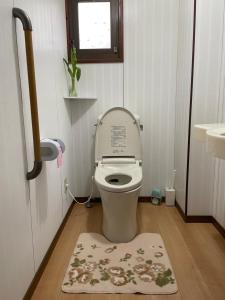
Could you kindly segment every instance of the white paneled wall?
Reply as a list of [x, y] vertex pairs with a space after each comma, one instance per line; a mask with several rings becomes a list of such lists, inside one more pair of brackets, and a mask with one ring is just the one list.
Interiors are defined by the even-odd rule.
[[186, 184], [187, 159], [188, 135], [189, 117], [190, 95], [191, 77], [192, 55], [193, 24], [194, 6], [194, 1], [179, 0], [179, 21], [178, 25], [179, 29], [178, 36], [177, 65], [177, 88], [176, 92], [175, 115], [175, 149], [174, 155], [176, 174], [175, 189], [176, 187], [176, 200], [184, 212], [185, 210]]
[[[195, 124], [206, 123], [225, 122], [225, 57], [224, 49], [225, 41], [225, 9], [223, 0], [198, 0], [196, 10], [196, 34], [195, 55], [192, 118], [191, 128]], [[186, 166], [188, 121], [189, 115], [189, 106], [191, 67], [192, 41], [194, 1], [190, 1], [180, 0], [179, 12], [180, 18], [179, 23], [178, 46], [177, 75], [176, 114], [175, 139], [175, 168], [177, 169], [176, 188], [176, 199], [183, 211], [185, 210]], [[191, 132], [189, 177], [187, 211], [187, 215], [213, 215], [220, 224], [225, 227], [225, 187], [224, 183], [225, 169], [225, 165], [224, 161], [213, 158], [206, 150], [205, 144], [199, 142], [194, 139]]]
[[[72, 167], [71, 111], [70, 104], [62, 99], [67, 90], [64, 68], [62, 58], [67, 55], [66, 42], [65, 9], [64, 0], [32, 1], [24, 1], [20, 0], [8, 1], [3, 0], [0, 4], [0, 35], [1, 39], [0, 56], [1, 67], [0, 74], [1, 95], [0, 102], [0, 143], [1, 147], [0, 204], [0, 298], [6, 300], [12, 300], [22, 299], [50, 244], [71, 202], [63, 192], [63, 181], [66, 177], [72, 183]], [[34, 57], [35, 63], [41, 137], [59, 137], [65, 142], [66, 150], [64, 157], [64, 163], [61, 169], [57, 168], [56, 161], [43, 163], [43, 170], [38, 178], [28, 183], [25, 177], [27, 170], [33, 168], [33, 152], [26, 61], [24, 45], [24, 35], [20, 20], [16, 23], [20, 73], [19, 75], [15, 27], [12, 12], [13, 5], [23, 9], [30, 15], [33, 27]]]
[[[197, 7], [196, 35], [195, 58], [195, 66], [194, 79], [193, 96], [192, 119], [192, 125], [204, 123], [213, 123], [218, 122], [218, 115], [220, 99], [220, 90], [221, 70], [222, 56], [223, 34], [224, 4], [224, 0], [197, 0]], [[191, 138], [190, 159], [189, 187], [188, 204], [188, 215], [210, 215], [212, 214], [215, 161], [210, 154], [206, 153], [205, 145]]]
[[75, 182], [72, 183], [74, 191], [77, 196], [88, 196], [90, 192], [91, 178], [94, 172], [95, 159], [94, 158], [94, 149], [95, 125], [99, 115], [114, 106], [123, 106], [123, 64], [99, 64], [97, 65], [91, 64], [89, 65], [81, 65], [82, 72], [81, 79], [79, 83], [78, 94], [92, 97], [93, 96], [97, 97], [97, 100], [84, 100], [72, 102], [72, 114], [73, 146], [74, 150], [73, 163]]
[[225, 161], [223, 160], [216, 159], [215, 177], [214, 182], [213, 209], [212, 214], [215, 219], [219, 222], [219, 224], [225, 228], [225, 186], [224, 182], [225, 176]]
[[[214, 184], [213, 205], [213, 209], [212, 213], [215, 219], [225, 228], [225, 183], [224, 185], [225, 179], [225, 161], [220, 159], [215, 159], [215, 177]], [[218, 122], [220, 122], [224, 123], [225, 121], [225, 54], [224, 50], [225, 44], [225, 21], [223, 24], [223, 33], [222, 56], [221, 73], [220, 90], [220, 94], [218, 114]], [[225, 11], [224, 14], [225, 16]]]
[[28, 189], [28, 184], [25, 179], [26, 170], [27, 171], [22, 118], [22, 112], [21, 101], [17, 68], [17, 60], [15, 48], [15, 43], [14, 28], [12, 20], [12, 11], [13, 1], [4, 0], [0, 2], [0, 37], [1, 41], [0, 50], [0, 144], [1, 151], [0, 160], [0, 176], [0, 299], [9, 300], [23, 299], [22, 298], [34, 274], [34, 269], [32, 239], [30, 205]]
[[157, 186], [164, 188], [168, 181], [168, 177], [171, 173], [174, 167], [174, 130], [175, 108], [176, 78], [177, 45], [178, 15], [178, 5], [179, 1], [159, 1], [135, 0], [131, 1], [127, 0], [124, 6], [125, 51], [124, 72], [124, 103], [127, 108], [139, 115], [144, 125], [144, 129], [142, 134], [143, 148], [143, 176], [144, 180], [142, 194], [148, 196], [152, 188]]
[[[67, 56], [66, 38], [65, 7], [65, 0], [34, 1], [25, 0], [4, 1], [0, 2], [0, 35], [2, 43], [0, 49], [0, 61], [1, 65], [0, 74], [1, 95], [0, 100], [0, 143], [1, 147], [0, 204], [0, 298], [6, 300], [12, 300], [22, 299], [49, 246], [65, 215], [71, 202], [64, 193], [63, 188], [64, 178], [68, 178], [69, 182], [73, 182], [72, 175], [72, 141], [71, 110], [70, 103], [62, 100], [67, 91], [67, 86], [62, 58]], [[43, 170], [38, 178], [29, 182], [25, 178], [27, 170], [33, 168], [33, 151], [28, 88], [24, 36], [20, 20], [16, 22], [17, 35], [16, 33], [12, 13], [13, 6], [19, 7], [27, 12], [31, 19], [33, 27], [33, 40], [40, 127], [41, 137], [59, 137], [65, 142], [66, 148], [63, 167], [59, 169], [55, 161], [43, 163]], [[19, 64], [17, 54], [16, 35], [18, 44]]]
[[54, 72], [54, 91], [57, 107], [58, 136], [60, 138], [63, 140], [66, 146], [66, 150], [63, 161], [63, 165], [60, 173], [62, 197], [63, 202], [62, 205], [62, 212], [64, 217], [71, 203], [64, 192], [64, 179], [67, 178], [69, 182], [74, 182], [73, 175], [73, 168], [71, 167], [73, 158], [74, 156], [72, 138], [72, 122], [71, 106], [69, 102], [62, 100], [62, 96], [67, 92], [67, 83], [65, 79], [65, 71], [64, 66], [62, 63], [62, 57], [66, 57], [67, 50], [66, 37], [65, 10], [65, 1], [57, 0], [58, 1], [52, 0], [53, 4], [51, 8], [52, 26], [52, 35], [54, 55], [55, 59], [53, 64], [51, 68], [51, 72]]
[[[14, 0], [14, 5], [25, 10], [32, 20], [33, 32], [34, 54], [36, 70], [36, 78], [40, 128], [40, 134], [42, 138], [49, 137], [49, 138], [60, 137], [65, 143], [66, 147], [66, 151], [64, 155], [64, 164], [62, 169], [58, 169], [55, 161], [47, 162], [43, 164], [43, 169], [41, 175], [35, 180], [30, 182], [30, 190], [32, 221], [34, 248], [35, 269], [37, 270], [67, 210], [70, 203], [65, 197], [63, 190], [63, 182], [66, 177], [72, 183], [72, 170], [71, 166], [72, 158], [71, 119], [70, 103], [63, 101], [63, 96], [67, 90], [67, 86], [65, 78], [65, 72], [62, 60], [66, 55], [66, 37], [65, 10], [64, 1], [60, 0], [36, 1], [30, 1]], [[32, 140], [30, 122], [28, 87], [26, 69], [26, 62], [23, 33], [21, 24], [18, 21], [17, 28], [20, 69], [26, 128], [26, 139], [29, 165], [31, 169], [33, 162], [33, 157]]]
[[149, 195], [152, 188], [156, 186], [165, 187], [168, 177], [174, 166], [174, 126], [176, 79], [176, 67], [178, 0], [165, 1], [131, 0], [124, 0], [124, 47], [125, 53], [124, 64], [113, 64], [81, 65], [82, 73], [79, 85], [79, 95], [97, 96], [97, 102], [89, 101], [72, 104], [73, 121], [73, 140], [75, 152], [74, 159], [75, 182], [74, 187], [76, 196], [88, 196], [90, 189], [90, 182], [94, 169], [94, 139], [95, 127], [93, 127], [98, 115], [113, 106], [124, 106], [133, 112], [139, 114], [144, 127], [143, 136], [144, 161], [143, 165], [144, 175], [144, 182], [142, 195]]

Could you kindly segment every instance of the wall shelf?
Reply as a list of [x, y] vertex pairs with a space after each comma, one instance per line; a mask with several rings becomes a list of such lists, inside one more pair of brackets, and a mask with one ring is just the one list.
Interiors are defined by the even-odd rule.
[[64, 96], [64, 99], [67, 100], [73, 100], [77, 101], [80, 100], [84, 101], [86, 100], [90, 100], [94, 101], [97, 100], [97, 97], [93, 96], [88, 97], [86, 96], [75, 96], [77, 97], [73, 96]]

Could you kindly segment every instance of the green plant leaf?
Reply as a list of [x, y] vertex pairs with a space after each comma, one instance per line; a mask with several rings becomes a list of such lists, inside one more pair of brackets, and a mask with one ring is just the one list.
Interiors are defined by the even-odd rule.
[[[76, 78], [78, 82], [81, 76], [81, 70], [78, 66], [77, 68], [77, 63], [76, 48], [74, 47], [71, 48], [70, 63], [64, 58], [63, 59], [63, 60], [67, 67], [68, 72], [72, 80]], [[82, 243], [81, 245], [79, 245], [80, 250], [84, 250], [83, 245], [82, 247]]]
[[78, 82], [81, 76], [81, 69], [78, 67], [76, 67], [76, 77]]
[[65, 58], [63, 58], [63, 60], [67, 67], [68, 72], [72, 78], [73, 76], [74, 78], [73, 73], [68, 62], [67, 62]]
[[77, 61], [76, 52], [76, 48], [73, 46], [71, 49], [71, 62], [72, 66], [76, 66]]
[[74, 78], [72, 70], [71, 71], [70, 67], [68, 67], [68, 71], [72, 79], [73, 78]]
[[69, 67], [69, 63], [67, 62], [65, 58], [63, 58], [63, 60], [67, 67]]

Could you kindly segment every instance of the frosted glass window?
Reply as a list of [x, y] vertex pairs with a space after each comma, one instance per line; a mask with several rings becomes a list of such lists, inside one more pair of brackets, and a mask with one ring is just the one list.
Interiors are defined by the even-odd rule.
[[123, 62], [123, 0], [66, 0], [66, 13], [67, 31], [68, 53], [69, 55], [71, 52], [71, 47], [74, 46], [77, 52], [77, 58], [79, 63], [106, 63]]
[[78, 11], [79, 33], [79, 43], [80, 49], [111, 49], [111, 25], [110, 6], [110, 2], [89, 2], [85, 3], [79, 2], [78, 5]]

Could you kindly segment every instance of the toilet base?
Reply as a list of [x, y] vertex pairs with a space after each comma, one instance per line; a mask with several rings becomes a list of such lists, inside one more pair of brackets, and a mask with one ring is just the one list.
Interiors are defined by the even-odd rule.
[[128, 242], [136, 236], [137, 232], [137, 208], [138, 198], [140, 191], [141, 186], [134, 190], [126, 192], [120, 193], [115, 193], [99, 189], [102, 201], [103, 213], [103, 221], [102, 230], [105, 237], [109, 240], [116, 243]]

